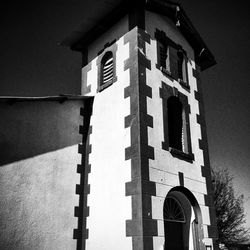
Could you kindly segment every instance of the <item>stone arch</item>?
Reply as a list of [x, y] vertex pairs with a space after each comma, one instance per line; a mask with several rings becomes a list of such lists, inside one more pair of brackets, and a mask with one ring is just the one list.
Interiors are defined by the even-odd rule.
[[164, 204], [164, 209], [166, 206], [168, 201], [171, 197], [175, 199], [181, 207], [178, 209], [184, 211], [185, 221], [174, 221], [166, 220], [166, 216], [164, 213], [164, 220], [165, 242], [165, 250], [187, 250], [191, 249], [196, 250], [205, 250], [205, 246], [202, 240], [204, 239], [202, 217], [200, 207], [195, 197], [191, 191], [186, 188], [182, 186], [178, 186], [171, 189], [168, 193], [165, 199]]

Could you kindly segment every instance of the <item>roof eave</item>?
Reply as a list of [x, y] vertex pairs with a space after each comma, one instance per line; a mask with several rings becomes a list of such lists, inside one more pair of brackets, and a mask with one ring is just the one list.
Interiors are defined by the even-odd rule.
[[[147, 9], [156, 13], [167, 16], [169, 18], [176, 24], [179, 19], [180, 25], [178, 28], [194, 50], [196, 63], [200, 66], [201, 71], [202, 71], [215, 65], [216, 61], [213, 55], [203, 40], [198, 32], [195, 28], [183, 9], [180, 4], [173, 1], [164, 2], [160, 0], [148, 0], [146, 7]], [[176, 12], [178, 8], [178, 19], [177, 19]]]
[[[215, 58], [203, 40], [198, 32], [193, 25], [183, 9], [179, 3], [173, 1], [151, 0], [141, 1], [141, 8], [144, 8], [144, 3], [147, 10], [149, 10], [159, 14], [164, 15], [171, 19], [175, 24], [177, 20], [176, 17], [176, 12], [178, 7], [178, 19], [180, 23], [179, 30], [187, 40], [191, 46], [194, 50], [195, 56], [195, 60], [196, 64], [200, 66], [201, 71], [211, 67], [216, 64]], [[88, 31], [81, 31], [81, 30], [74, 32], [61, 43], [61, 45], [68, 46], [75, 51], [82, 51], [93, 41], [110, 28], [110, 27], [127, 13], [129, 12], [130, 5], [131, 1], [124, 1], [119, 5], [115, 8], [111, 10], [109, 14], [100, 19], [98, 23]]]

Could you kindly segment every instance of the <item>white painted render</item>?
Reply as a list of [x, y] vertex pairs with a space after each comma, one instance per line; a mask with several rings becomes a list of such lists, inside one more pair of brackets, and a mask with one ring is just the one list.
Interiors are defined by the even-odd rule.
[[80, 114], [80, 110], [83, 106], [83, 100], [69, 100], [62, 103], [46, 100], [41, 101], [26, 101], [10, 104], [1, 102], [0, 109], [1, 116], [0, 135], [1, 154], [0, 159], [0, 250], [24, 250], [72, 250], [76, 249], [76, 241], [73, 237], [73, 230], [77, 228], [78, 218], [74, 216], [74, 207], [79, 206], [79, 197], [76, 193], [76, 184], [80, 184], [80, 176], [76, 170], [77, 166], [81, 161], [81, 156], [78, 152], [78, 144], [82, 141], [79, 132], [79, 125], [83, 123], [83, 118]]
[[[90, 46], [90, 58], [94, 58], [91, 62], [91, 69], [87, 74], [87, 81], [91, 86], [91, 91], [89, 95], [95, 96], [91, 121], [92, 133], [90, 136], [90, 143], [92, 146], [92, 151], [89, 156], [89, 162], [91, 165], [91, 172], [89, 176], [90, 191], [87, 204], [91, 210], [88, 218], [87, 216], [87, 227], [89, 230], [89, 237], [86, 241], [86, 250], [107, 250], [116, 249], [127, 250], [132, 249], [132, 241], [131, 237], [126, 237], [126, 220], [131, 219], [132, 214], [131, 209], [131, 197], [125, 197], [125, 183], [131, 181], [131, 166], [130, 161], [125, 161], [125, 148], [130, 146], [130, 128], [125, 129], [124, 122], [124, 117], [130, 114], [130, 102], [129, 98], [124, 99], [124, 88], [130, 84], [129, 71], [124, 71], [124, 62], [129, 56], [129, 44], [124, 45], [124, 37], [120, 34], [126, 34], [125, 27], [128, 27], [127, 22], [127, 18], [125, 18]], [[96, 93], [97, 87], [97, 68], [96, 63], [98, 50], [103, 49], [105, 44], [115, 39], [117, 39], [116, 69], [117, 81], [101, 92]]]
[[[205, 178], [202, 175], [201, 168], [204, 164], [203, 153], [199, 146], [199, 139], [201, 139], [201, 129], [196, 119], [196, 115], [199, 114], [199, 107], [198, 102], [195, 98], [194, 94], [197, 89], [196, 79], [193, 77], [192, 70], [195, 66], [194, 57], [194, 52], [185, 39], [179, 32], [173, 23], [167, 18], [157, 14], [146, 11], [146, 29], [151, 38], [150, 44], [146, 43], [146, 56], [151, 62], [151, 70], [147, 70], [146, 75], [147, 79], [146, 84], [152, 88], [152, 98], [147, 98], [147, 113], [153, 117], [154, 124], [153, 128], [148, 128], [149, 145], [154, 147], [155, 155], [155, 160], [150, 160], [150, 180], [156, 182], [156, 190], [157, 196], [152, 198], [152, 211], [153, 219], [158, 219], [158, 227], [159, 237], [154, 237], [154, 249], [160, 249], [164, 241], [163, 207], [164, 199], [172, 187], [179, 186], [178, 172], [184, 173], [184, 186], [193, 193], [200, 206], [203, 222], [204, 234], [206, 243], [211, 243], [211, 239], [207, 239], [207, 225], [210, 225], [209, 210], [204, 204], [204, 195], [207, 194]], [[169, 151], [163, 150], [161, 144], [164, 140], [162, 101], [159, 94], [159, 90], [162, 85], [162, 81], [170, 86], [179, 89], [177, 90], [187, 96], [191, 111], [189, 116], [190, 122], [190, 127], [192, 151], [196, 160], [191, 163], [181, 160], [172, 156]], [[190, 87], [190, 93], [186, 90], [176, 81], [169, 80], [160, 70], [156, 68], [157, 58], [157, 48], [155, 36], [155, 32], [156, 28], [165, 32], [168, 37], [176, 43], [181, 45], [187, 53], [189, 59], [188, 64], [188, 79]]]
[[[155, 160], [149, 160], [150, 180], [156, 183], [156, 196], [152, 196], [152, 218], [157, 220], [158, 230], [158, 236], [153, 238], [154, 250], [163, 249], [164, 239], [163, 204], [168, 193], [172, 188], [180, 185], [179, 181], [178, 172], [182, 172], [184, 176], [184, 186], [192, 192], [200, 206], [203, 221], [204, 237], [204, 244], [212, 245], [212, 240], [208, 238], [207, 227], [210, 223], [208, 207], [205, 206], [204, 196], [207, 192], [205, 179], [202, 175], [201, 168], [204, 164], [203, 153], [199, 146], [199, 139], [201, 139], [201, 129], [196, 117], [199, 112], [199, 104], [194, 95], [197, 88], [196, 80], [191, 73], [195, 69], [194, 52], [186, 40], [168, 18], [146, 11], [146, 29], [151, 38], [150, 44], [146, 43], [146, 56], [151, 62], [151, 70], [146, 69], [146, 84], [152, 88], [152, 98], [147, 97], [147, 113], [153, 117], [153, 128], [148, 127], [148, 144], [154, 148]], [[124, 45], [124, 35], [127, 31], [128, 23], [127, 16], [89, 46], [89, 65], [82, 69], [83, 75], [82, 79], [87, 78], [87, 85], [91, 86], [91, 90], [87, 95], [95, 96], [93, 107], [93, 114], [91, 119], [92, 133], [89, 138], [92, 146], [92, 151], [89, 156], [89, 162], [91, 166], [91, 172], [89, 176], [90, 191], [87, 204], [91, 210], [87, 221], [87, 227], [89, 231], [89, 237], [86, 241], [86, 249], [91, 250], [100, 249], [104, 250], [117, 249], [127, 250], [132, 249], [132, 237], [126, 237], [126, 230], [125, 221], [131, 218], [131, 197], [125, 197], [125, 183], [131, 181], [131, 166], [130, 161], [125, 161], [125, 148], [130, 146], [130, 128], [124, 129], [124, 118], [130, 114], [130, 98], [124, 99], [124, 88], [129, 85], [130, 80], [129, 71], [124, 71], [124, 62], [129, 56], [129, 44]], [[163, 128], [162, 100], [159, 94], [162, 80], [168, 85], [178, 89], [178, 91], [188, 96], [188, 100], [191, 110], [189, 117], [192, 149], [195, 159], [193, 163], [188, 162], [175, 158], [167, 151], [163, 150], [161, 144], [164, 139]], [[155, 66], [157, 62], [156, 43], [154, 35], [156, 28], [164, 31], [171, 40], [182, 45], [188, 56], [188, 79], [190, 87], [190, 94], [176, 81], [171, 81], [166, 77]], [[117, 81], [101, 92], [97, 93], [98, 84], [97, 53], [103, 49], [105, 44], [116, 39], [117, 48], [116, 61], [116, 71]]]

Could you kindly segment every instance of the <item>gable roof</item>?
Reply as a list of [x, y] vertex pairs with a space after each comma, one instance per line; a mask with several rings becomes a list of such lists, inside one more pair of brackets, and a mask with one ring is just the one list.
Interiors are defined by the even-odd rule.
[[[71, 33], [61, 44], [67, 46], [71, 47], [71, 50], [80, 51], [92, 41], [94, 40], [108, 29], [130, 10], [135, 5], [132, 0], [111, 0], [107, 1], [103, 0], [94, 1], [87, 1], [86, 3], [87, 8], [83, 11], [84, 21], [78, 30]], [[178, 21], [179, 25], [178, 28], [194, 50], [195, 54], [196, 63], [204, 70], [216, 64], [215, 58], [195, 28], [179, 3], [173, 1], [155, 0], [140, 0], [140, 7], [159, 14], [166, 16], [176, 24]]]

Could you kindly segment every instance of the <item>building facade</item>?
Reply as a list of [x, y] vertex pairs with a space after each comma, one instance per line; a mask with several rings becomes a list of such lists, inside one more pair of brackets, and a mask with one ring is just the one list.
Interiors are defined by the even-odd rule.
[[84, 189], [86, 197], [83, 206], [83, 227], [76, 229], [75, 239], [79, 239], [79, 249], [118, 249], [160, 249], [217, 249], [216, 240], [217, 235], [215, 213], [212, 196], [211, 179], [202, 95], [201, 91], [200, 72], [215, 64], [214, 58], [187, 17], [180, 5], [172, 2], [164, 1], [142, 1], [137, 4], [123, 5], [101, 21], [102, 28], [95, 27], [85, 34], [69, 43], [72, 49], [81, 52], [83, 56], [82, 81], [82, 95], [94, 96], [93, 111], [90, 122], [90, 131], [86, 148]]
[[79, 132], [79, 126], [83, 126], [83, 120], [87, 119], [88, 115], [83, 116], [83, 109], [88, 110], [88, 106], [91, 106], [91, 98], [75, 96], [55, 96], [53, 97], [40, 97], [36, 98], [22, 97], [0, 97], [0, 111], [1, 115], [0, 128], [0, 250], [6, 250], [23, 249], [27, 250], [42, 249], [64, 250], [75, 249], [77, 243], [73, 238], [73, 229], [77, 226], [78, 220], [74, 215], [74, 206], [78, 205], [79, 200], [76, 191], [80, 180], [76, 165], [81, 162], [81, 156], [78, 152], [78, 146], [82, 141], [82, 136]]
[[156, 0], [122, 1], [98, 1], [99, 8], [93, 13], [95, 0], [88, 12], [96, 16], [88, 19], [79, 31], [66, 39], [63, 43], [82, 54], [82, 65], [81, 96], [62, 96], [37, 99], [13, 98], [0, 98], [0, 106], [2, 118], [0, 125], [2, 135], [1, 142], [0, 176], [1, 234], [0, 248], [11, 250], [15, 249], [116, 250], [194, 250], [219, 249], [216, 242], [217, 234], [204, 111], [200, 75], [202, 71], [214, 65], [216, 61], [180, 5], [171, 1]]

